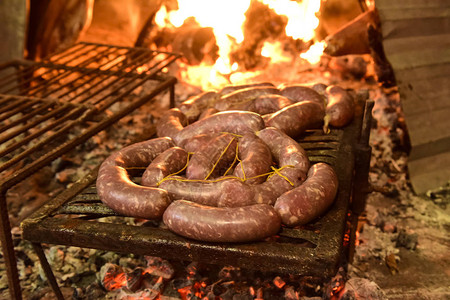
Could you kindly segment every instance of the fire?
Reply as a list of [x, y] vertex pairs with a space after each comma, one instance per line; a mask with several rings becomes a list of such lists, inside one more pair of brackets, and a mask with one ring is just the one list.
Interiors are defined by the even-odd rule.
[[[285, 29], [286, 36], [291, 37], [295, 40], [300, 39], [306, 42], [313, 42], [315, 35], [315, 30], [319, 24], [317, 14], [320, 8], [321, 0], [304, 0], [299, 2], [288, 0], [178, 0], [178, 10], [167, 11], [165, 5], [158, 11], [155, 17], [156, 24], [162, 28], [178, 28], [184, 24], [187, 19], [195, 19], [199, 26], [212, 28], [218, 48], [218, 57], [213, 64], [204, 62], [194, 66], [185, 64], [180, 66], [181, 72], [180, 76], [183, 81], [199, 86], [205, 90], [222, 86], [228, 84], [238, 84], [244, 82], [261, 73], [261, 71], [248, 71], [230, 58], [230, 54], [240, 46], [244, 40], [243, 26], [246, 19], [245, 14], [253, 1], [257, 1], [266, 5], [278, 15], [287, 17], [287, 23]], [[271, 64], [291, 61], [298, 58], [284, 53], [282, 49], [283, 45], [279, 42], [274, 41], [270, 42], [266, 41], [261, 52], [261, 56], [268, 58]], [[323, 50], [323, 43], [316, 43], [307, 52], [302, 54], [301, 58], [313, 64], [318, 62]]]
[[308, 0], [299, 2], [288, 0], [260, 0], [271, 8], [279, 15], [284, 15], [288, 17], [288, 22], [285, 29], [286, 35], [294, 38], [295, 39], [301, 39], [307, 41], [311, 40], [315, 37], [314, 30], [319, 26], [319, 20], [316, 15], [320, 8], [320, 0]]

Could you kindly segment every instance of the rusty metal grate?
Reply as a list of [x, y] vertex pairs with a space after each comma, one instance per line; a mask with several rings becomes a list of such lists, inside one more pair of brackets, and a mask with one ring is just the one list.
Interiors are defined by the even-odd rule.
[[13, 297], [20, 298], [20, 288], [17, 282], [17, 273], [7, 210], [6, 195], [8, 190], [58, 157], [84, 142], [94, 135], [110, 126], [139, 107], [155, 99], [156, 96], [166, 91], [170, 91], [170, 105], [174, 106], [174, 89], [176, 78], [164, 75], [163, 70], [177, 59], [180, 55], [141, 48], [134, 48], [88, 43], [79, 43], [61, 53], [37, 62], [21, 60], [13, 61], [0, 65], [0, 187], [1, 227], [0, 235], [9, 277]]
[[[368, 132], [370, 122], [371, 106], [367, 104], [363, 114], [361, 105], [359, 117], [349, 126], [342, 130], [332, 130], [330, 134], [325, 135], [319, 130], [310, 131], [298, 142], [306, 149], [312, 163], [326, 162], [334, 166], [337, 172], [340, 184], [338, 194], [334, 205], [325, 215], [313, 223], [301, 228], [283, 228], [276, 238], [260, 242], [236, 244], [219, 244], [194, 241], [173, 234], [157, 222], [148, 222], [141, 226], [136, 226], [126, 222], [130, 219], [120, 216], [101, 203], [95, 189], [96, 172], [78, 182], [70, 189], [55, 198], [22, 223], [24, 239], [31, 241], [51, 276], [51, 270], [43, 254], [41, 243], [45, 243], [92, 248], [125, 253], [158, 256], [170, 259], [205, 262], [211, 264], [228, 264], [256, 270], [304, 275], [319, 279], [328, 278], [335, 274], [344, 251], [344, 239], [352, 196], [356, 188], [360, 189], [366, 187], [355, 187], [354, 178], [369, 170], [354, 158], [359, 155], [360, 144], [367, 145], [368, 139], [367, 134], [361, 134], [362, 127]], [[53, 280], [52, 286], [57, 290], [57, 282]]]

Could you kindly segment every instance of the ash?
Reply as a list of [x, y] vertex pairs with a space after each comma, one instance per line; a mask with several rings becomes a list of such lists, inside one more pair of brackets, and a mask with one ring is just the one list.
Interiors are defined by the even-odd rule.
[[[290, 73], [295, 82], [322, 82], [328, 84], [338, 84], [348, 88], [369, 90], [371, 99], [375, 99], [374, 120], [371, 132], [372, 155], [370, 173], [371, 190], [368, 195], [366, 209], [359, 222], [357, 241], [352, 262], [345, 265], [329, 282], [311, 283], [307, 278], [281, 274], [268, 274], [226, 266], [203, 265], [193, 262], [166, 261], [160, 258], [127, 255], [93, 249], [48, 245], [43, 245], [50, 264], [66, 299], [234, 299], [442, 299], [450, 299], [450, 241], [449, 237], [450, 221], [449, 214], [450, 186], [445, 186], [421, 196], [414, 194], [409, 183], [407, 169], [408, 137], [402, 115], [399, 96], [395, 88], [388, 89], [380, 87], [370, 72], [370, 58], [364, 57], [369, 68], [365, 76], [361, 78], [360, 71], [352, 73], [350, 66], [344, 66], [351, 60], [328, 59], [313, 68], [300, 68], [296, 74]], [[20, 222], [41, 205], [90, 172], [115, 150], [149, 135], [152, 127], [168, 106], [169, 98], [168, 94], [158, 97], [155, 103], [141, 108], [71, 152], [58, 159], [23, 183], [10, 190], [8, 197], [10, 214], [24, 299], [55, 299], [54, 295], [47, 283], [37, 257], [29, 243], [21, 239]], [[185, 83], [179, 83], [176, 88], [176, 99], [180, 102], [201, 91], [197, 88]], [[4, 259], [0, 256], [0, 299], [9, 299]]]

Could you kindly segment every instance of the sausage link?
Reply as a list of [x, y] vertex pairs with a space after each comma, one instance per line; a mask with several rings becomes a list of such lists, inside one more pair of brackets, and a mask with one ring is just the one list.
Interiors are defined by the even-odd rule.
[[272, 165], [272, 154], [265, 142], [252, 133], [247, 133], [239, 141], [239, 156], [241, 160], [235, 168], [233, 175], [234, 175], [243, 179], [247, 179], [245, 183], [252, 184], [259, 184], [265, 181], [266, 177], [260, 176], [262, 177], [251, 178], [253, 177], [264, 174], [269, 172]]
[[184, 113], [189, 123], [192, 123], [197, 120], [203, 111], [208, 108], [213, 106], [216, 100], [219, 97], [216, 91], [207, 91], [194, 96], [193, 96], [186, 100], [181, 103], [178, 107], [180, 111]]
[[218, 94], [221, 96], [223, 96], [232, 92], [236, 92], [235, 91], [253, 87], [274, 87], [274, 85], [272, 83], [268, 82], [257, 82], [259, 83], [255, 83], [236, 85], [228, 85], [224, 87], [220, 90]]
[[238, 90], [225, 95], [216, 101], [214, 107], [220, 111], [232, 110], [237, 109], [241, 109], [242, 105], [245, 105], [252, 101], [257, 97], [261, 95], [276, 94], [280, 94], [279, 90], [275, 87], [271, 86], [259, 86], [255, 87], [251, 87]]
[[100, 166], [96, 183], [97, 191], [100, 198], [103, 203], [115, 211], [123, 215], [128, 216], [149, 219], [157, 219], [161, 217], [165, 209], [170, 203], [170, 199], [167, 192], [162, 189], [138, 185], [131, 180], [127, 172], [126, 168], [139, 167], [146, 167], [157, 155], [175, 145], [169, 137], [165, 137], [134, 144], [116, 152], [107, 158]]
[[277, 112], [279, 110], [287, 106], [291, 105], [296, 102], [284, 96], [280, 95], [261, 95], [256, 98], [253, 102], [253, 106], [248, 109], [255, 112], [264, 115]]
[[268, 118], [265, 121], [267, 127], [275, 127], [281, 130], [291, 137], [296, 138], [302, 135], [307, 129], [311, 129], [319, 127], [322, 124], [325, 113], [324, 105], [314, 102], [305, 100], [307, 101], [299, 102], [286, 107], [273, 114]]
[[325, 105], [325, 98], [314, 89], [303, 84], [283, 84], [279, 86], [280, 94], [296, 102], [306, 101], [307, 100], [319, 103], [320, 104]]
[[[160, 187], [168, 192], [171, 199], [176, 200], [184, 199], [204, 205], [226, 207], [234, 207], [254, 204], [254, 195], [252, 190], [244, 183], [238, 179], [233, 178], [229, 178], [218, 181], [190, 181], [183, 177], [179, 176], [175, 176], [171, 179], [161, 182]], [[235, 196], [239, 194], [239, 198]]]
[[194, 136], [201, 134], [224, 132], [239, 134], [244, 134], [248, 132], [255, 132], [264, 128], [265, 127], [264, 122], [259, 114], [253, 112], [243, 111], [227, 111], [223, 112], [220, 112], [191, 124], [187, 126], [177, 134], [174, 138], [177, 145], [181, 145], [186, 140]]
[[278, 198], [274, 206], [281, 217], [284, 224], [288, 226], [293, 226], [302, 225], [307, 223], [322, 215], [331, 205], [334, 201], [338, 188], [338, 179], [334, 170], [330, 165], [323, 163], [317, 163], [311, 167], [306, 180], [302, 185], [285, 193]]
[[208, 143], [211, 140], [221, 134], [219, 133], [216, 133], [212, 134], [200, 134], [192, 137], [183, 141], [180, 145], [180, 147], [191, 153], [196, 152], [204, 145]]
[[306, 175], [304, 171], [298, 168], [293, 168], [289, 167], [278, 171], [278, 174], [273, 174], [268, 180], [261, 184], [252, 186], [253, 194], [253, 203], [263, 203], [272, 205], [276, 202], [277, 198], [286, 192], [296, 187], [301, 185], [306, 179]]
[[188, 158], [188, 152], [180, 147], [173, 147], [168, 149], [156, 157], [148, 166], [144, 172], [142, 176], [142, 185], [152, 187], [157, 187], [159, 182], [164, 178], [169, 175], [177, 172], [181, 170], [186, 166]]
[[335, 127], [343, 127], [349, 124], [353, 120], [354, 114], [354, 102], [353, 98], [349, 92], [342, 88], [338, 86], [329, 86], [326, 90], [326, 96], [328, 101], [326, 108], [325, 127], [327, 128], [328, 124]]
[[159, 120], [157, 124], [156, 129], [158, 137], [163, 137], [167, 136], [172, 138], [186, 126], [188, 122], [186, 116], [177, 108], [172, 108], [163, 114]]
[[249, 206], [233, 208], [229, 208], [211, 207], [184, 200], [176, 200], [166, 210], [163, 217], [164, 222], [170, 230], [185, 237], [197, 240], [209, 242], [247, 242], [260, 240], [276, 234], [279, 230], [281, 225], [280, 218], [271, 205], [257, 204]]
[[214, 178], [220, 175], [230, 167], [236, 156], [237, 138], [230, 134], [224, 133], [212, 139], [193, 154], [186, 169], [186, 177], [189, 179], [198, 179], [205, 180], [209, 178]]
[[292, 166], [301, 170], [306, 174], [309, 170], [310, 164], [306, 151], [293, 139], [279, 129], [272, 127], [268, 127], [258, 132], [257, 131], [257, 136], [263, 140], [269, 148], [275, 161], [276, 161], [279, 167]]

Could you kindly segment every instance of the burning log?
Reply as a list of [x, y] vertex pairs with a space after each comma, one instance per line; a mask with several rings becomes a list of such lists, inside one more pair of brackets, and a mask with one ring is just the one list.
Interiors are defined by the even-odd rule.
[[251, 5], [246, 13], [246, 19], [243, 30], [245, 39], [237, 50], [231, 55], [232, 59], [247, 70], [250, 70], [265, 64], [266, 57], [261, 56], [261, 51], [265, 41], [269, 39], [279, 39], [285, 35], [285, 29], [287, 22], [286, 18], [278, 15], [266, 5], [256, 1], [252, 1]]
[[371, 49], [369, 41], [368, 29], [370, 25], [377, 29], [379, 28], [378, 13], [374, 10], [369, 10], [348, 23], [336, 32], [324, 39], [327, 45], [323, 52], [331, 56], [338, 56], [352, 54], [367, 54], [371, 53]]
[[181, 27], [175, 28], [163, 28], [152, 38], [158, 48], [163, 47], [171, 48], [171, 51], [183, 54], [185, 61], [191, 65], [196, 65], [202, 62], [214, 62], [218, 57], [218, 49], [215, 36], [211, 27], [201, 27], [194, 21], [186, 21]]

